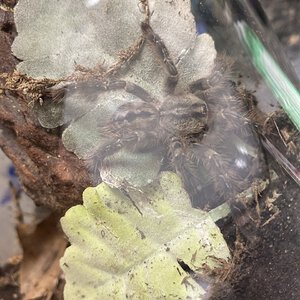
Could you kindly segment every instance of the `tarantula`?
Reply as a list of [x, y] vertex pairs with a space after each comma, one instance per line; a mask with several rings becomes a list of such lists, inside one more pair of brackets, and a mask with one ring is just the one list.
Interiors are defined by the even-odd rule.
[[107, 125], [99, 127], [99, 133], [103, 136], [108, 138], [110, 142], [99, 149], [92, 157], [93, 164], [99, 172], [102, 163], [122, 148], [135, 152], [143, 152], [163, 150], [166, 158], [161, 168], [172, 168], [181, 177], [187, 190], [191, 197], [194, 206], [204, 208], [211, 208], [217, 205], [225, 195], [229, 198], [249, 187], [249, 183], [257, 176], [259, 157], [258, 153], [259, 143], [247, 116], [248, 104], [245, 100], [245, 94], [240, 93], [234, 83], [229, 80], [232, 62], [225, 56], [217, 57], [214, 68], [210, 76], [190, 83], [187, 90], [180, 92], [176, 91], [179, 74], [162, 39], [156, 34], [148, 23], [143, 22], [141, 26], [145, 38], [150, 41], [164, 65], [168, 75], [165, 84], [165, 97], [162, 101], [153, 97], [141, 87], [133, 83], [117, 79], [112, 79], [104, 83], [100, 82], [89, 83], [98, 89], [109, 90], [122, 89], [137, 96], [141, 101], [126, 103], [117, 108]]

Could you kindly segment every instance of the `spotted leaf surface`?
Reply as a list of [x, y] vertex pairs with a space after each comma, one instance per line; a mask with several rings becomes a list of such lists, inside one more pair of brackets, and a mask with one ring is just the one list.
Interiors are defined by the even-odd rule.
[[[83, 195], [83, 204], [71, 208], [61, 220], [63, 228], [71, 243], [64, 256], [61, 260], [61, 265], [66, 275], [65, 299], [80, 299], [84, 297], [90, 299], [188, 299], [201, 299], [205, 293], [204, 264], [211, 268], [218, 267], [218, 259], [224, 261], [229, 259], [229, 251], [221, 233], [208, 214], [192, 208], [187, 194], [183, 188], [179, 179], [175, 174], [166, 172], [161, 174], [159, 182], [154, 183], [147, 188], [144, 193], [132, 193], [132, 202], [117, 190], [109, 188], [104, 182], [95, 188], [87, 188]], [[179, 262], [184, 262], [197, 276], [197, 281], [183, 270]]]

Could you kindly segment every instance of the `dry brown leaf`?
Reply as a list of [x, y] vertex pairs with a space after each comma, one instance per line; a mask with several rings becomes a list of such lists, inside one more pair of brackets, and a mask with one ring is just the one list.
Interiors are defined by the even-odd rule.
[[18, 225], [17, 230], [23, 250], [23, 260], [21, 264], [19, 280], [20, 284], [20, 291], [23, 296], [23, 300], [27, 300], [39, 298], [46, 299], [50, 299], [55, 291], [57, 285], [61, 275], [61, 270], [59, 266], [59, 260], [63, 254], [67, 244], [67, 242], [64, 235], [58, 226], [59, 216], [52, 214], [33, 229], [23, 224]]

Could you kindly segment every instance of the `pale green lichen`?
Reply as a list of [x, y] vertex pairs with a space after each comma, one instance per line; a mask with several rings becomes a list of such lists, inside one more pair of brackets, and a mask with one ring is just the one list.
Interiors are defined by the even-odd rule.
[[[87, 7], [83, 0], [66, 0], [62, 1], [50, 0], [19, 0], [15, 10], [15, 18], [18, 34], [12, 47], [14, 54], [23, 61], [18, 66], [19, 71], [33, 77], [61, 78], [72, 74], [76, 63], [83, 66], [91, 68], [100, 63], [107, 67], [117, 59], [117, 53], [121, 50], [129, 47], [140, 34], [140, 26], [143, 16], [135, 0], [124, 0], [120, 1], [104, 0], [99, 1], [97, 5]], [[123, 18], [116, 18], [122, 14]]]
[[229, 259], [229, 250], [220, 231], [208, 214], [192, 208], [187, 194], [183, 189], [179, 178], [174, 173], [162, 173], [160, 181], [147, 187], [144, 193], [137, 192], [133, 193], [131, 201], [115, 189], [112, 189], [103, 183], [97, 187], [86, 189], [83, 195], [83, 204], [71, 208], [61, 220], [63, 229], [69, 238], [71, 245], [66, 251], [64, 256], [61, 260], [61, 266], [66, 276], [65, 299], [80, 300], [84, 296], [89, 299], [201, 299], [205, 292], [204, 288], [198, 282], [182, 269], [178, 261], [182, 261], [201, 278], [206, 281], [204, 264], [208, 268], [220, 267], [221, 263]]

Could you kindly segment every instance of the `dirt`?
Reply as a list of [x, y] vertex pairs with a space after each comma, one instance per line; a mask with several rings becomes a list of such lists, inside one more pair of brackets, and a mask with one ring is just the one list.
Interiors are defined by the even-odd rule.
[[[275, 202], [275, 204], [279, 210], [279, 214], [266, 225], [257, 229], [256, 235], [257, 239], [254, 244], [250, 244], [246, 245], [240, 263], [235, 266], [235, 270], [228, 284], [219, 288], [212, 299], [226, 299], [230, 300], [239, 299], [265, 299], [279, 300], [290, 299], [300, 299], [300, 267], [298, 263], [300, 255], [300, 237], [299, 233], [300, 223], [299, 210], [300, 212], [300, 203], [299, 188], [297, 184], [290, 180], [288, 176], [281, 174], [279, 179], [270, 185], [264, 199], [273, 195], [273, 191], [277, 191], [277, 193], [282, 193]], [[228, 234], [224, 237], [230, 240], [233, 237]]]
[[300, 37], [299, 33], [300, 23], [299, 15], [300, 3], [298, 0], [260, 0], [262, 5], [271, 22], [272, 27], [283, 44], [288, 46], [289, 50], [293, 50], [298, 52], [300, 48]]
[[17, 261], [13, 261], [9, 262], [6, 266], [0, 267], [0, 300], [20, 299], [19, 287], [17, 282], [18, 280], [18, 270], [20, 266], [20, 260], [15, 260]]

